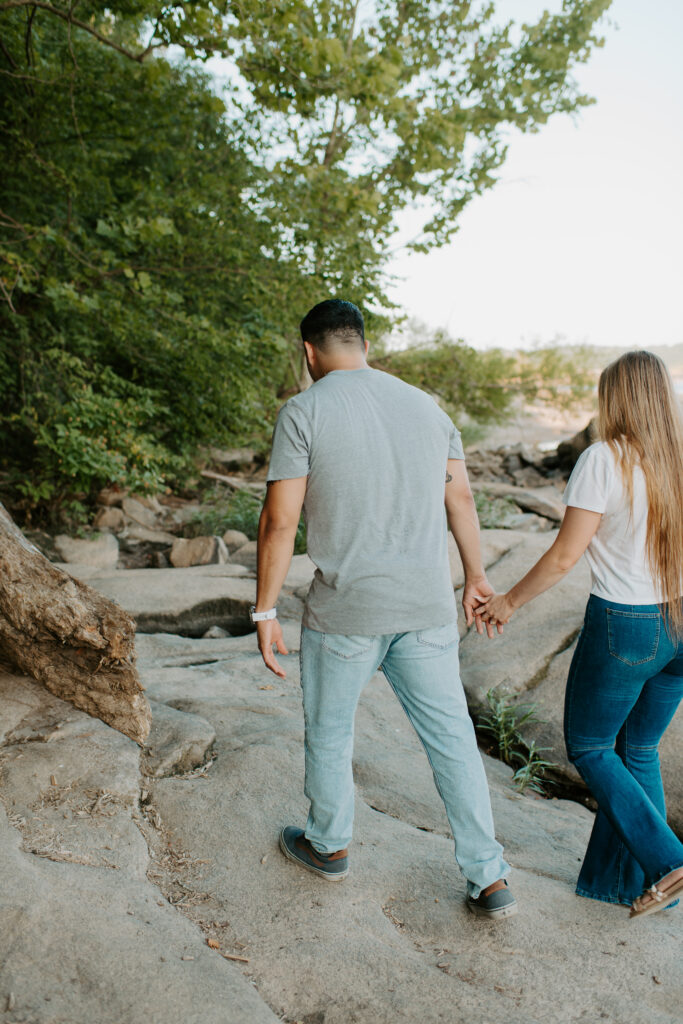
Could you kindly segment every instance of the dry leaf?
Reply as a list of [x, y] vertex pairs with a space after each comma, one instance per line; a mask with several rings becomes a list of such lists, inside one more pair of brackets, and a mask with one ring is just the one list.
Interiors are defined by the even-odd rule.
[[259, 687], [260, 690], [273, 690], [274, 686], [270, 684], [268, 684]]
[[215, 949], [220, 949], [220, 944], [217, 940], [212, 938], [207, 938], [207, 944], [210, 948]]
[[53, 786], [57, 786], [57, 780], [55, 775], [51, 775], [50, 778], [50, 784]]

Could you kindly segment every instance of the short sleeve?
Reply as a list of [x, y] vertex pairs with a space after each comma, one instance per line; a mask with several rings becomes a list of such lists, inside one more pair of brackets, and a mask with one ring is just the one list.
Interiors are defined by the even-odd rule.
[[464, 449], [462, 444], [461, 435], [459, 431], [450, 420], [449, 447], [448, 459], [453, 459], [464, 460], [465, 456]]
[[281, 409], [274, 429], [270, 462], [267, 477], [267, 482], [304, 477], [309, 474], [310, 426], [307, 417], [291, 400]]
[[568, 482], [562, 498], [565, 505], [599, 513], [605, 512], [615, 479], [614, 461], [608, 448], [603, 441], [591, 446], [582, 453], [576, 464]]

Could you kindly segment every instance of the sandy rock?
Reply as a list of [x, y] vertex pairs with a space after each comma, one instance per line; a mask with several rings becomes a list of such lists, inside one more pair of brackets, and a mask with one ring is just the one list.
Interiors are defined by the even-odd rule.
[[533, 466], [526, 465], [514, 470], [510, 474], [514, 480], [516, 485], [521, 487], [528, 488], [543, 487], [546, 483], [546, 477]]
[[57, 535], [54, 540], [55, 546], [64, 562], [72, 564], [88, 565], [98, 568], [107, 569], [116, 567], [119, 555], [119, 547], [117, 539], [111, 533], [104, 533], [92, 539], [72, 538], [66, 535]]
[[172, 565], [178, 568], [185, 568], [198, 565], [221, 564], [228, 561], [228, 554], [226, 546], [221, 538], [212, 536], [202, 536], [190, 539], [184, 538], [176, 538], [173, 542], [170, 558]]
[[[9, 706], [14, 720], [20, 704], [26, 712], [0, 750], [0, 862], [9, 885], [0, 885], [0, 1016], [9, 1022], [100, 1024], [145, 1021], [155, 1024], [209, 1024], [232, 1020], [252, 1024], [276, 1024], [277, 1019], [236, 966], [206, 946], [206, 935], [165, 899], [146, 874], [154, 870], [145, 836], [156, 836], [154, 825], [143, 820], [138, 809], [142, 783], [137, 746], [121, 735], [54, 698], [30, 680], [0, 675], [0, 722]], [[159, 820], [150, 809], [150, 822]]]
[[101, 507], [97, 513], [93, 521], [94, 528], [100, 530], [109, 530], [115, 533], [119, 533], [124, 529], [126, 520], [122, 509], [115, 506]]
[[[241, 566], [226, 564], [178, 569], [137, 569], [114, 572], [82, 572], [81, 566], [69, 566], [70, 571], [122, 606], [136, 619], [138, 632], [180, 632], [189, 636], [201, 637], [211, 625], [218, 624], [232, 633], [250, 631], [249, 609], [255, 600], [255, 580], [243, 578], [247, 571]], [[291, 615], [299, 613], [301, 605], [294, 598], [285, 599], [285, 610], [289, 607]]]
[[216, 737], [215, 730], [205, 719], [197, 715], [177, 710], [171, 706], [151, 700], [150, 705], [152, 712], [152, 726], [145, 753], [145, 772], [153, 777], [162, 777], [190, 770], [204, 763]]
[[[509, 551], [524, 540], [524, 534], [506, 529], [481, 530], [481, 550], [484, 567], [487, 572]], [[449, 531], [448, 538], [448, 553], [451, 572], [451, 577], [454, 588], [461, 588], [464, 584], [464, 574], [460, 557], [455, 540]]]
[[509, 498], [521, 509], [549, 519], [555, 522], [561, 522], [564, 516], [564, 506], [561, 500], [561, 496], [557, 489], [551, 485], [537, 488], [533, 490], [527, 489], [521, 489], [513, 485], [498, 483], [485, 484], [483, 488], [475, 483], [474, 490], [483, 489], [492, 496]]
[[231, 560], [233, 563], [243, 565], [251, 569], [256, 569], [257, 563], [257, 541], [249, 541], [237, 549], [231, 554]]
[[127, 518], [132, 520], [142, 526], [153, 529], [156, 523], [157, 517], [157, 513], [145, 503], [135, 498], [129, 497], [125, 497], [122, 502], [122, 508]]
[[228, 550], [231, 554], [245, 544], [249, 542], [248, 536], [240, 530], [227, 529], [223, 535], [222, 538]]
[[174, 535], [160, 529], [151, 529], [135, 522], [131, 522], [126, 531], [126, 539], [135, 540], [146, 543], [166, 547], [173, 545], [178, 538]]
[[[561, 1024], [600, 1019], [601, 1012], [620, 1024], [674, 1024], [680, 998], [674, 916], [657, 915], [642, 929], [628, 928], [627, 910], [577, 898], [572, 891], [593, 818], [585, 808], [562, 801], [541, 801], [517, 794], [510, 784], [510, 770], [486, 758], [499, 835], [514, 865], [512, 883], [520, 904], [520, 914], [498, 928], [474, 920], [463, 907], [464, 884], [455, 866], [448, 828], [425, 755], [385, 681], [378, 675], [364, 693], [356, 720], [356, 818], [350, 877], [339, 886], [324, 885], [283, 858], [276, 845], [279, 826], [304, 821], [302, 723], [296, 661], [287, 659], [288, 679], [267, 684], [256, 656], [193, 669], [183, 705], [216, 725], [218, 756], [206, 778], [152, 782], [153, 801], [163, 821], [177, 832], [191, 856], [209, 859], [204, 883], [209, 899], [191, 910], [194, 919], [214, 920], [229, 915], [231, 938], [249, 946], [250, 973], [264, 999], [290, 1019], [339, 1024], [443, 1024], [545, 1021]], [[329, 964], [329, 949], [335, 950], [335, 970]], [[179, 669], [174, 686], [183, 689]]]
[[136, 501], [152, 511], [157, 515], [163, 515], [165, 510], [159, 499], [156, 495], [142, 495], [136, 494], [132, 496]]

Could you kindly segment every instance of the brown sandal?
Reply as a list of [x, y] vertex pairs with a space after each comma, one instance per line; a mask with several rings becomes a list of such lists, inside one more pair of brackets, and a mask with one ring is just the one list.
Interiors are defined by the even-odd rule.
[[683, 877], [678, 878], [668, 889], [664, 890], [657, 887], [669, 876], [665, 876], [660, 882], [645, 890], [642, 895], [633, 902], [630, 912], [630, 918], [647, 916], [665, 908], [674, 899], [683, 892]]

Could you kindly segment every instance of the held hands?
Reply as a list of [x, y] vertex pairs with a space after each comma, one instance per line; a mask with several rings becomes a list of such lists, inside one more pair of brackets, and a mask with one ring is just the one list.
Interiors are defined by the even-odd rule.
[[484, 575], [479, 577], [466, 579], [462, 601], [463, 608], [465, 612], [467, 625], [470, 626], [474, 623], [479, 634], [483, 634], [485, 628], [489, 639], [494, 638], [494, 624], [499, 634], [503, 634], [503, 626], [501, 621], [497, 621], [495, 617], [488, 619], [483, 618], [482, 609], [487, 607], [490, 600], [496, 598], [495, 592]]
[[285, 655], [289, 653], [284, 641], [281, 626], [277, 619], [264, 620], [257, 623], [258, 646], [266, 667], [278, 677], [286, 678], [286, 674], [274, 655], [273, 648], [274, 644], [279, 654]]
[[513, 613], [514, 609], [512, 603], [507, 594], [494, 594], [479, 606], [476, 613], [486, 625], [487, 629], [495, 622], [500, 633], [502, 630], [502, 625], [508, 623]]

